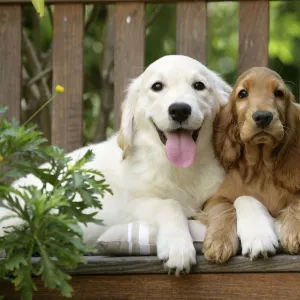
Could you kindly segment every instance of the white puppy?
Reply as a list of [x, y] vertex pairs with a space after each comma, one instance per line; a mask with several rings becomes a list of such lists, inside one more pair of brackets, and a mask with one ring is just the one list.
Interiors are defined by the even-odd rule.
[[[213, 122], [220, 106], [226, 103], [231, 89], [221, 78], [197, 61], [185, 56], [175, 55], [164, 57], [151, 64], [142, 75], [135, 79], [129, 87], [123, 107], [123, 112], [120, 133], [107, 141], [97, 145], [93, 145], [74, 151], [69, 155], [76, 160], [88, 149], [92, 149], [97, 156], [90, 166], [103, 172], [114, 193], [113, 197], [108, 195], [102, 200], [103, 210], [98, 213], [97, 218], [104, 220], [105, 227], [91, 224], [83, 228], [85, 241], [94, 245], [107, 226], [134, 221], [143, 221], [157, 229], [157, 247], [158, 257], [164, 261], [167, 269], [175, 269], [177, 274], [181, 271], [189, 272], [191, 265], [196, 262], [196, 255], [186, 218], [194, 216], [204, 203], [216, 190], [223, 180], [224, 171], [215, 157], [212, 144]], [[39, 184], [35, 177], [28, 176], [17, 182], [17, 185], [30, 184]]]

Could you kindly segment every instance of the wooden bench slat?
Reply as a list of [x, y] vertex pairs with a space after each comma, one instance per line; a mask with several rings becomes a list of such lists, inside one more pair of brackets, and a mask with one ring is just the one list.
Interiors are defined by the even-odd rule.
[[[278, 254], [278, 255], [264, 259], [258, 259], [251, 261], [250, 258], [239, 255], [232, 258], [225, 264], [215, 264], [207, 261], [203, 255], [197, 255], [197, 264], [192, 267], [191, 273], [195, 274], [210, 273], [271, 273], [296, 272], [300, 273], [300, 255], [292, 255]], [[66, 271], [72, 275], [114, 275], [137, 274], [163, 274], [167, 273], [164, 269], [162, 261], [155, 256], [131, 256], [117, 257], [95, 256], [84, 256], [85, 263], [79, 265], [77, 269]], [[40, 258], [33, 258], [31, 262], [37, 263]]]
[[[91, 256], [86, 258], [88, 264], [79, 266], [78, 270], [70, 272], [73, 276], [71, 283], [74, 289], [73, 299], [176, 299], [183, 299], [184, 294], [186, 299], [253, 299], [256, 294], [261, 299], [278, 299], [289, 300], [298, 299], [300, 288], [298, 282], [300, 278], [300, 257], [296, 255], [277, 255], [268, 259], [261, 259], [252, 261], [248, 258], [240, 256], [232, 258], [228, 263], [221, 265], [207, 262], [202, 255], [197, 257], [197, 265], [193, 267], [192, 273], [187, 276], [175, 277], [174, 275], [168, 276], [165, 272], [161, 261], [156, 257], [145, 256], [137, 257], [107, 257]], [[39, 279], [35, 279], [39, 289], [33, 296], [43, 299], [61, 299], [57, 292], [44, 288]], [[12, 285], [5, 281], [0, 281], [0, 287], [1, 295], [5, 295], [9, 299], [19, 299]]]
[[[73, 294], [72, 299], [77, 300], [92, 300], [96, 299], [107, 300], [117, 299], [122, 300], [162, 299], [163, 300], [195, 299], [200, 300], [227, 300], [236, 299], [243, 300], [256, 299], [271, 300], [275, 299], [286, 300], [294, 300], [299, 299], [300, 289], [299, 281], [300, 279], [300, 274], [294, 273], [242, 274], [193, 274], [178, 277], [165, 275], [141, 274], [137, 275], [103, 276], [74, 276], [71, 281], [73, 289]], [[38, 291], [33, 293], [33, 299], [53, 300], [65, 299], [56, 291], [44, 288], [40, 280], [35, 280]], [[19, 300], [18, 292], [14, 292], [13, 285], [0, 281], [0, 286], [1, 294], [5, 296], [5, 299], [15, 300]]]
[[21, 95], [21, 70], [22, 66], [21, 57], [21, 47], [22, 13], [20, 5], [1, 5], [0, 8], [0, 105], [4, 105], [8, 107], [8, 110], [4, 116], [10, 121], [13, 117], [18, 120], [20, 119]]
[[53, 65], [53, 89], [57, 85], [61, 85], [65, 87], [65, 92], [57, 96], [52, 103], [52, 143], [61, 147], [66, 151], [70, 151], [79, 147], [82, 145], [82, 119], [83, 97], [83, 46], [84, 24], [84, 6], [80, 4], [59, 4], [55, 6], [54, 22]]
[[143, 3], [132, 2], [132, 3], [116, 3], [115, 16], [116, 23], [115, 30], [115, 66], [114, 64], [115, 72], [114, 74], [115, 78], [115, 94], [114, 107], [115, 129], [117, 131], [120, 125], [121, 106], [124, 96], [124, 92], [128, 85], [131, 79], [133, 79], [142, 73], [144, 69], [144, 54], [145, 26], [144, 22], [145, 16], [145, 7]]
[[204, 64], [206, 64], [206, 52], [207, 24], [207, 5], [206, 1], [196, 1], [192, 2], [177, 2], [177, 36], [176, 41], [178, 54], [186, 55], [198, 60]]
[[[197, 255], [197, 265], [193, 266], [192, 273], [251, 273], [255, 272], [259, 273], [270, 272], [300, 272], [300, 257], [295, 255], [282, 255], [281, 254], [265, 259], [259, 259], [252, 261], [247, 257], [239, 256], [233, 257], [225, 264], [214, 264], [207, 261], [203, 255]], [[130, 274], [166, 274], [162, 263], [156, 256], [107, 257], [91, 256], [86, 258], [86, 264], [79, 265], [78, 269], [70, 271], [70, 274], [87, 275]]]
[[239, 74], [254, 66], [268, 66], [268, 53], [269, 31], [269, 1], [263, 0], [261, 1], [246, 1], [240, 2], [239, 17]]

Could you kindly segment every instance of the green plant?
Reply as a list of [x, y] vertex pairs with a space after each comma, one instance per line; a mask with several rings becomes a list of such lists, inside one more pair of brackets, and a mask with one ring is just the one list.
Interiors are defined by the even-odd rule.
[[[21, 290], [21, 299], [32, 299], [32, 292], [36, 287], [32, 279], [32, 275], [40, 276], [46, 287], [58, 289], [63, 296], [71, 297], [72, 289], [67, 281], [71, 278], [64, 270], [76, 268], [79, 263], [83, 262], [83, 255], [94, 250], [83, 243], [82, 233], [79, 223], [96, 222], [101, 224], [100, 220], [95, 219], [95, 213], [86, 213], [87, 208], [101, 209], [101, 204], [96, 195], [103, 196], [105, 192], [111, 192], [100, 172], [86, 167], [86, 163], [93, 159], [93, 151], [87, 151], [85, 155], [77, 161], [73, 161], [58, 147], [43, 145], [45, 140], [35, 126], [30, 125], [20, 126], [15, 120], [11, 123], [1, 118], [0, 123], [0, 207], [8, 209], [12, 212], [12, 216], [5, 216], [0, 219], [0, 224], [16, 216], [22, 221], [5, 228], [6, 234], [0, 238], [0, 250], [6, 253], [5, 259], [0, 260], [0, 278], [8, 279], [14, 283], [16, 290]], [[18, 188], [8, 182], [26, 175], [30, 173], [34, 174], [39, 180], [39, 189], [34, 185], [23, 186]], [[38, 256], [36, 264], [32, 262], [32, 256]], [[1, 109], [2, 114], [5, 109]]]

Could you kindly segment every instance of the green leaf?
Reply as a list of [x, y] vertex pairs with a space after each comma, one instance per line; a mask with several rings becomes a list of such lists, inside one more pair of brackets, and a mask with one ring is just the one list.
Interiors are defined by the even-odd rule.
[[83, 201], [87, 203], [89, 205], [87, 206], [92, 206], [93, 199], [91, 194], [87, 191], [83, 189], [79, 189], [78, 191]]
[[76, 172], [77, 173], [73, 173], [73, 185], [74, 189], [78, 189], [81, 185], [82, 187], [83, 180], [82, 182], [82, 177]]
[[42, 269], [43, 269], [42, 275], [42, 279], [44, 282], [46, 287], [53, 288], [59, 288], [63, 296], [70, 297], [71, 297], [72, 293], [72, 289], [70, 285], [68, 284], [66, 280], [70, 280], [71, 278], [72, 277], [62, 272], [58, 269], [56, 268], [54, 263], [48, 256], [45, 250], [44, 250], [42, 246], [40, 249], [42, 257], [41, 258]]
[[40, 16], [42, 19], [44, 16], [44, 0], [32, 0], [32, 3], [35, 8], [37, 12]]
[[25, 259], [24, 260], [24, 255], [23, 253], [19, 253], [11, 257], [6, 257], [5, 263], [5, 267], [7, 270], [11, 270], [11, 271], [15, 269], [16, 268], [18, 268], [20, 264], [27, 265], [27, 263]]
[[79, 169], [77, 168], [82, 168], [86, 163], [91, 161], [94, 157], [94, 155], [92, 151], [92, 150], [88, 149], [90, 150], [87, 150], [87, 151], [83, 157], [76, 161], [73, 167]]

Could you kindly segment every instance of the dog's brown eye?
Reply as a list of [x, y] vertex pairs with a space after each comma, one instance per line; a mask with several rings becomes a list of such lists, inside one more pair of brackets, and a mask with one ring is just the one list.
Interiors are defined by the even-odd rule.
[[158, 92], [162, 90], [164, 86], [163, 85], [161, 82], [157, 82], [153, 84], [151, 88], [153, 91]]
[[244, 98], [248, 97], [248, 93], [247, 90], [243, 89], [238, 93], [239, 98], [243, 99]]
[[203, 83], [199, 81], [200, 82], [195, 82], [193, 85], [194, 89], [200, 91], [205, 89], [205, 87], [204, 83]]
[[280, 98], [282, 98], [284, 95], [283, 91], [276, 89], [274, 92], [274, 96]]

